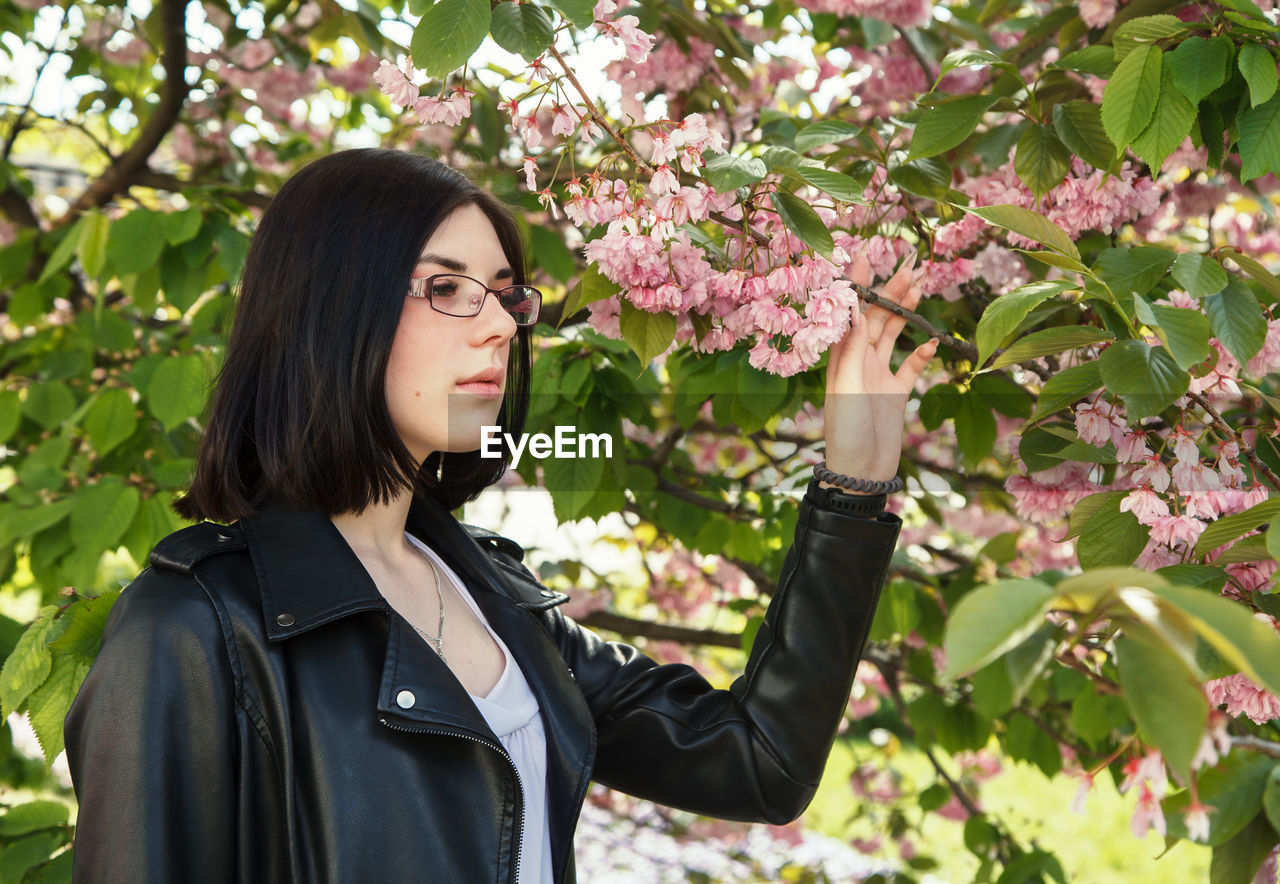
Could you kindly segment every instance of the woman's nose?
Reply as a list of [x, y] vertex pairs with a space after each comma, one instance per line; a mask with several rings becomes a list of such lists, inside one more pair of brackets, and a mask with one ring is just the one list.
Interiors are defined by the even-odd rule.
[[481, 330], [482, 339], [486, 341], [495, 336], [508, 342], [515, 335], [517, 327], [514, 317], [503, 307], [496, 292], [487, 292], [480, 312], [473, 320]]

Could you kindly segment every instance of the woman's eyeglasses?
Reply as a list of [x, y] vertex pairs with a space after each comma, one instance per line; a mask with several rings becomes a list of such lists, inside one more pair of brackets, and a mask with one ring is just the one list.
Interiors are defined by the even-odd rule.
[[480, 313], [487, 295], [491, 293], [497, 296], [500, 304], [513, 318], [518, 326], [533, 326], [539, 315], [542, 294], [539, 289], [525, 285], [513, 285], [496, 290], [473, 278], [457, 274], [436, 274], [410, 280], [408, 297], [428, 298], [432, 307], [439, 312], [456, 317], [474, 317]]

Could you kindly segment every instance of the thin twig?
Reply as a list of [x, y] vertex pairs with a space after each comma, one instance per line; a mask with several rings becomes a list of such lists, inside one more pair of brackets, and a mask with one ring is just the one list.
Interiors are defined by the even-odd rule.
[[1254, 752], [1271, 757], [1280, 758], [1280, 743], [1264, 740], [1258, 737], [1250, 736], [1233, 736], [1229, 738], [1232, 747]]
[[1274, 488], [1280, 491], [1280, 480], [1267, 464], [1258, 458], [1255, 449], [1245, 443], [1239, 434], [1227, 424], [1205, 397], [1197, 393], [1188, 393], [1189, 398], [1202, 408], [1210, 417], [1214, 428], [1223, 436], [1233, 441], [1238, 445], [1240, 453], [1246, 458], [1254, 469], [1255, 475], [1261, 473]]

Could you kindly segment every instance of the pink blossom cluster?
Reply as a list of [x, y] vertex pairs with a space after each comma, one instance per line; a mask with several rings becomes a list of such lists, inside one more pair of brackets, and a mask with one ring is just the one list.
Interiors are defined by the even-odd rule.
[[1080, 0], [1077, 8], [1082, 21], [1091, 28], [1103, 28], [1114, 18], [1117, 7], [1117, 0]]
[[1212, 680], [1205, 683], [1205, 692], [1211, 705], [1217, 707], [1225, 706], [1226, 714], [1233, 717], [1243, 714], [1256, 724], [1264, 724], [1280, 717], [1280, 699], [1259, 686], [1243, 673]]
[[282, 122], [292, 129], [302, 129], [306, 124], [306, 111], [296, 106], [301, 95], [307, 95], [315, 91], [319, 80], [319, 68], [313, 64], [301, 69], [278, 60], [275, 46], [268, 38], [244, 41], [230, 51], [223, 77], [228, 86], [236, 90], [252, 90], [257, 104], [266, 114]]
[[1092, 482], [1089, 477], [1094, 469], [1093, 465], [1065, 460], [1061, 465], [1029, 475], [1014, 474], [1005, 479], [1005, 489], [1014, 496], [1015, 508], [1020, 517], [1034, 523], [1045, 524], [1063, 519], [1079, 501], [1088, 496], [1106, 489]]
[[624, 15], [610, 21], [604, 18], [618, 9], [617, 4], [612, 0], [597, 0], [594, 9], [595, 26], [602, 34], [613, 39], [623, 47], [627, 59], [638, 64], [646, 61], [653, 46], [655, 37], [639, 29], [639, 19], [633, 15]]
[[653, 581], [650, 588], [650, 596], [660, 610], [686, 621], [704, 616], [726, 601], [742, 597], [747, 582], [744, 573], [729, 562], [722, 560], [713, 568], [701, 564], [695, 554], [683, 549], [674, 549], [663, 555], [653, 570]]
[[471, 115], [471, 99], [475, 94], [461, 85], [454, 87], [449, 96], [419, 96], [418, 73], [409, 59], [404, 58], [399, 68], [384, 59], [372, 76], [380, 91], [387, 95], [393, 103], [406, 110], [412, 108], [423, 125], [439, 123], [449, 126], [456, 126]]
[[912, 55], [905, 41], [899, 40], [870, 50], [855, 46], [847, 48], [853, 60], [849, 68], [852, 91], [859, 99], [858, 117], [863, 123], [874, 117], [885, 118], [919, 94], [928, 90], [930, 84], [918, 61]]
[[[623, 114], [638, 122], [645, 120], [643, 100], [662, 92], [671, 96], [691, 90], [714, 72], [715, 46], [693, 35], [686, 38], [687, 51], [674, 40], [667, 39], [657, 44], [642, 62], [628, 58], [609, 64], [605, 74], [621, 88]], [[636, 140], [637, 147], [644, 150], [643, 139]]]
[[932, 4], [927, 0], [800, 0], [799, 5], [814, 12], [823, 13], [832, 13], [842, 16], [855, 16], [872, 18], [902, 27], [919, 27], [929, 22], [932, 16]]
[[[1112, 232], [1121, 225], [1155, 212], [1161, 201], [1160, 187], [1151, 179], [1137, 174], [1131, 163], [1123, 162], [1120, 174], [1110, 176], [1089, 166], [1078, 158], [1073, 158], [1070, 172], [1065, 180], [1046, 195], [1042, 203], [1017, 178], [1011, 159], [990, 174], [967, 179], [956, 187], [971, 196], [973, 206], [1011, 204], [1039, 212], [1075, 238], [1088, 231]], [[1009, 243], [1018, 246], [1037, 248], [1039, 244], [1015, 234], [1008, 234]]]

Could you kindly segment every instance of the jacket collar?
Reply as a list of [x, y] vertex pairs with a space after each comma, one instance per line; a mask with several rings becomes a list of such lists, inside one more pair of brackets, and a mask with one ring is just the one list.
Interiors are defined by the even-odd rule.
[[[332, 521], [320, 510], [299, 510], [274, 504], [240, 523], [260, 585], [264, 620], [269, 640], [282, 640], [353, 613], [374, 610], [386, 611], [389, 607], [366, 570]], [[416, 496], [410, 507], [405, 529], [432, 547], [472, 587], [502, 587], [520, 606], [534, 610], [558, 604], [568, 598], [526, 582], [502, 580], [480, 543], [508, 552], [520, 553], [518, 545], [489, 531], [461, 526], [445, 507], [433, 499]]]

